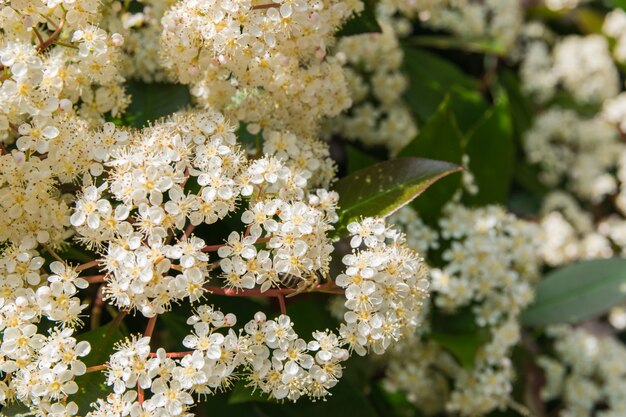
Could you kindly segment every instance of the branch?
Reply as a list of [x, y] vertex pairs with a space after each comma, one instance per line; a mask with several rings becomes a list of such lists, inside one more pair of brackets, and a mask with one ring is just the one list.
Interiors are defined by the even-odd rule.
[[[215, 295], [246, 297], [260, 296], [271, 297], [279, 297], [288, 295], [298, 290], [290, 288], [276, 289], [270, 289], [264, 292], [259, 289], [251, 289], [237, 290], [230, 288], [208, 286], [204, 286], [205, 289]], [[333, 294], [344, 294], [344, 290], [333, 283], [328, 284], [322, 284], [317, 286], [309, 292], [317, 292]]]
[[154, 331], [155, 326], [158, 315], [155, 315], [149, 319], [147, 326], [144, 333], [144, 337], [151, 337]]
[[51, 45], [52, 45], [59, 36], [64, 26], [65, 21], [63, 18], [56, 29], [45, 42], [39, 44], [36, 48], [37, 52], [40, 53], [44, 51]]
[[78, 272], [97, 266], [101, 261], [100, 259], [96, 259], [96, 260], [91, 261], [77, 266], [75, 269]]
[[269, 3], [271, 4], [252, 5], [251, 10], [258, 10], [265, 9], [274, 8], [278, 7], [278, 4], [274, 3]]

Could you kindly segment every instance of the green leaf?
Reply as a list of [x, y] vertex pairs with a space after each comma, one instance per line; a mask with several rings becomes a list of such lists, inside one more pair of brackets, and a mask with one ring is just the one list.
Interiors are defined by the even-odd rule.
[[346, 145], [346, 146], [348, 173], [352, 173], [369, 166], [379, 162], [377, 159], [355, 147], [354, 145]]
[[132, 100], [127, 110], [127, 114], [133, 115], [131, 121], [135, 127], [144, 127], [150, 122], [154, 121], [171, 114], [184, 108], [191, 104], [191, 97], [187, 86], [179, 84], [155, 83], [146, 83], [135, 81], [127, 82], [127, 91], [132, 95]]
[[346, 235], [346, 226], [351, 222], [357, 220], [361, 217], [378, 216], [388, 216], [411, 201], [419, 195], [436, 181], [445, 176], [460, 170], [459, 166], [447, 162], [418, 158], [400, 158], [379, 163], [358, 171], [341, 179], [335, 184], [334, 188], [339, 194], [339, 220], [336, 226], [336, 235]]
[[464, 368], [469, 369], [473, 368], [477, 352], [489, 339], [489, 333], [485, 328], [477, 326], [475, 316], [470, 307], [465, 307], [460, 309], [453, 314], [447, 314], [437, 308], [433, 308], [431, 324], [432, 329], [428, 336], [430, 339], [435, 341], [455, 357]]
[[448, 50], [459, 50], [484, 54], [506, 55], [505, 47], [494, 39], [479, 39], [481, 38], [471, 39], [459, 38], [451, 36], [429, 35], [412, 37], [409, 41], [414, 46]]
[[474, 366], [476, 354], [478, 351], [489, 339], [487, 331], [483, 329], [478, 329], [472, 332], [456, 334], [437, 333], [435, 332], [429, 335], [430, 338], [438, 343], [455, 357], [464, 368], [471, 370]]
[[16, 402], [8, 406], [2, 407], [0, 409], [0, 416], [13, 417], [32, 417], [36, 416], [36, 413], [29, 410], [29, 408], [21, 403]]
[[515, 73], [509, 69], [505, 68], [499, 73], [499, 84], [505, 89], [509, 102], [509, 109], [516, 137], [520, 143], [522, 135], [532, 126], [533, 120], [533, 113], [531, 103], [522, 91], [519, 79]]
[[[399, 157], [423, 157], [441, 160], [456, 164], [461, 164], [463, 152], [463, 138], [456, 124], [456, 120], [451, 107], [451, 101], [448, 97], [440, 106], [436, 113], [421, 130], [417, 137], [400, 152]], [[441, 209], [452, 197], [459, 188], [461, 183], [461, 175], [454, 175], [439, 181], [426, 192], [422, 198], [413, 202], [412, 205], [426, 222], [434, 224]]]
[[612, 307], [626, 300], [626, 259], [613, 258], [586, 261], [563, 267], [547, 275], [543, 281], [536, 287], [536, 299], [522, 314], [521, 318], [523, 325], [536, 326], [560, 323], [570, 323], [602, 314]]
[[466, 131], [479, 119], [488, 107], [478, 88], [478, 82], [465, 74], [457, 67], [451, 63], [431, 53], [409, 46], [404, 46], [405, 55], [403, 65], [409, 80], [409, 84], [405, 97], [415, 115], [422, 121], [428, 120], [437, 110], [445, 98], [450, 96], [452, 100], [451, 105], [461, 131]]
[[336, 36], [351, 36], [366, 33], [379, 33], [383, 31], [376, 18], [374, 8], [370, 6], [366, 6], [362, 12], [358, 14], [353, 14], [340, 30], [336, 34]]
[[[88, 341], [91, 346], [91, 352], [82, 360], [87, 367], [105, 364], [109, 359], [115, 343], [123, 339], [124, 335], [119, 326], [113, 328], [110, 323], [91, 331], [81, 334], [75, 338], [79, 341]], [[76, 378], [76, 382], [79, 387], [79, 391], [75, 394], [71, 396], [71, 400], [75, 402], [78, 406], [80, 415], [84, 415], [91, 407], [91, 403], [95, 402], [98, 398], [105, 398], [113, 389], [105, 385], [105, 376], [103, 372], [98, 371], [85, 374]]]
[[604, 20], [604, 15], [598, 11], [590, 8], [579, 8], [573, 11], [573, 17], [576, 22], [582, 33], [587, 34], [601, 34]]
[[512, 179], [515, 160], [515, 153], [513, 137], [512, 124], [509, 114], [509, 103], [506, 95], [500, 94], [497, 102], [492, 110], [488, 112], [475, 130], [469, 135], [465, 153], [469, 156], [469, 170], [474, 176], [475, 183], [478, 187], [478, 193], [474, 195], [467, 194], [464, 199], [465, 203], [469, 205], [506, 204]]

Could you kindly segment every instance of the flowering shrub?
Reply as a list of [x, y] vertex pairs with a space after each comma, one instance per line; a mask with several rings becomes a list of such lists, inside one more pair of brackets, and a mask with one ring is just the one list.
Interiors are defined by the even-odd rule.
[[621, 0], [381, 0], [375, 3], [358, 0], [143, 0], [137, 1], [47, 0], [0, 0], [0, 415], [9, 416], [68, 417], [198, 417], [236, 412], [251, 416], [313, 415], [513, 417], [614, 417], [626, 414], [625, 328], [626, 242], [626, 98], [622, 82], [626, 69], [626, 6]]

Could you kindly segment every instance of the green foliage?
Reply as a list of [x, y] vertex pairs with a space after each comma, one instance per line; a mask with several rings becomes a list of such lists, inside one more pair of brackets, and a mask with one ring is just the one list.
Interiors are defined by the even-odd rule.
[[[107, 362], [115, 344], [125, 337], [118, 325], [114, 327], [112, 323], [105, 325], [77, 336], [77, 341], [88, 341], [91, 346], [91, 352], [82, 360], [87, 367], [101, 365]], [[83, 415], [90, 409], [90, 405], [98, 398], [105, 398], [113, 389], [105, 385], [106, 378], [103, 372], [98, 371], [96, 372], [91, 372], [76, 378], [76, 382], [79, 387], [79, 391], [72, 396], [72, 400], [78, 405], [80, 414]]]
[[[451, 105], [452, 101], [449, 96], [443, 102], [435, 113], [421, 130], [417, 137], [400, 152], [400, 156], [407, 157], [421, 157], [437, 159], [457, 164], [461, 163], [463, 152], [463, 140], [462, 135], [457, 126], [455, 117]], [[461, 186], [461, 175], [454, 175], [437, 182], [422, 197], [411, 204], [425, 221], [431, 223], [435, 222], [442, 208]]]
[[476, 324], [474, 315], [469, 308], [465, 308], [452, 315], [447, 315], [435, 309], [433, 313], [433, 328], [428, 337], [438, 343], [445, 349], [454, 356], [463, 367], [470, 370], [474, 365], [476, 355], [478, 351], [489, 339], [489, 332], [484, 328], [480, 327]]
[[338, 37], [357, 35], [365, 33], [380, 33], [382, 30], [375, 16], [374, 7], [365, 7], [365, 9], [359, 14], [353, 15], [337, 33]]
[[563, 267], [545, 276], [536, 289], [536, 298], [533, 304], [529, 306], [522, 316], [522, 323], [529, 326], [536, 326], [560, 323], [570, 323], [578, 321], [604, 313], [610, 308], [626, 300], [626, 259], [613, 258], [586, 261]]
[[413, 157], [382, 162], [360, 170], [341, 179], [335, 184], [334, 189], [340, 194], [339, 207], [339, 220], [336, 225], [337, 235], [342, 236], [347, 232], [346, 227], [349, 223], [362, 217], [377, 216], [388, 216], [415, 198], [435, 182], [441, 178], [461, 169], [452, 163]]
[[476, 128], [467, 137], [466, 153], [469, 157], [469, 170], [473, 173], [475, 182], [478, 187], [478, 193], [474, 195], [465, 195], [464, 202], [469, 205], [506, 204], [513, 175], [515, 160], [515, 153], [513, 137], [512, 123], [509, 112], [509, 102], [506, 94], [500, 94], [494, 107], [487, 112]]
[[191, 104], [191, 97], [188, 89], [185, 85], [177, 84], [147, 84], [137, 81], [132, 81], [127, 83], [127, 91], [132, 96], [132, 100], [126, 112], [130, 116], [124, 124], [130, 124], [136, 127], [143, 127], [154, 121], [183, 109]]
[[478, 82], [465, 74], [453, 64], [429, 52], [412, 47], [406, 46], [404, 50], [405, 57], [404, 64], [404, 69], [409, 79], [409, 85], [406, 95], [406, 99], [415, 115], [421, 121], [426, 121], [437, 111], [446, 97], [451, 96], [451, 107], [459, 126], [462, 131], [470, 128], [482, 115], [488, 107], [478, 89]]

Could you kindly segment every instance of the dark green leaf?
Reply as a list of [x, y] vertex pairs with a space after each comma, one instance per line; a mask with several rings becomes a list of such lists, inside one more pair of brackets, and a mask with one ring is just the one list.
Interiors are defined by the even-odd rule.
[[[83, 360], [87, 367], [105, 364], [109, 359], [111, 352], [112, 354], [114, 344], [124, 338], [119, 326], [113, 329], [110, 323], [96, 329], [77, 336], [76, 339], [80, 341], [88, 341], [91, 346], [91, 351]], [[79, 387], [79, 391], [75, 394], [71, 396], [71, 400], [75, 402], [79, 408], [79, 414], [84, 415], [90, 408], [91, 404], [97, 399], [106, 397], [108, 393], [112, 392], [112, 388], [105, 385], [105, 374], [99, 371], [85, 374], [76, 378], [76, 382]]]
[[180, 110], [191, 104], [191, 97], [187, 86], [179, 84], [173, 84], [157, 83], [149, 84], [136, 81], [132, 81], [127, 84], [127, 91], [132, 95], [132, 101], [127, 109], [127, 113], [133, 116], [132, 122], [135, 127], [141, 127], [145, 126], [149, 123]]
[[411, 44], [419, 47], [423, 47], [446, 50], [451, 49], [456, 49], [469, 52], [474, 52], [484, 54], [504, 55], [506, 52], [505, 48], [497, 40], [485, 39], [468, 39], [449, 36], [428, 35], [414, 37], [409, 40]]
[[[406, 157], [423, 157], [446, 161], [456, 164], [461, 163], [463, 152], [463, 138], [456, 125], [456, 120], [451, 108], [451, 101], [448, 97], [440, 106], [436, 113], [421, 130], [417, 137], [400, 152], [399, 156]], [[441, 209], [452, 197], [459, 188], [461, 183], [461, 175], [455, 175], [443, 179], [428, 189], [422, 198], [413, 202], [412, 205], [427, 223], [434, 223]]]
[[488, 107], [478, 89], [477, 81], [468, 76], [451, 63], [431, 53], [412, 47], [405, 47], [404, 69], [409, 79], [409, 86], [405, 95], [408, 103], [419, 120], [426, 121], [436, 112], [445, 98], [450, 96], [452, 100], [451, 107], [457, 119], [458, 125], [463, 132], [469, 129], [482, 115]]
[[450, 334], [433, 332], [428, 336], [433, 340], [437, 342], [455, 357], [464, 368], [468, 369], [472, 369], [474, 365], [476, 354], [481, 347], [488, 341], [489, 336], [486, 330], [482, 329], [477, 329], [471, 332], [455, 334]]
[[383, 31], [376, 18], [374, 7], [366, 6], [360, 14], [354, 14], [337, 33], [337, 36], [351, 36], [366, 33], [379, 33]]
[[516, 137], [521, 141], [521, 137], [532, 124], [533, 115], [531, 103], [522, 91], [519, 79], [515, 73], [510, 70], [505, 68], [500, 72], [499, 79], [499, 84], [505, 89], [509, 102], [509, 108]]
[[402, 158], [394, 160], [386, 161], [358, 171], [343, 178], [335, 184], [334, 189], [340, 194], [339, 205], [339, 221], [336, 226], [338, 235], [343, 235], [346, 231], [345, 227], [351, 222], [357, 220], [361, 217], [376, 216], [388, 216], [414, 199], [436, 181], [443, 177], [461, 169], [460, 167], [451, 163], [421, 158]]
[[371, 165], [372, 165], [380, 161], [351, 145], [346, 146], [347, 157], [348, 173], [352, 173]]
[[501, 94], [493, 109], [487, 113], [476, 129], [469, 135], [465, 153], [469, 156], [469, 170], [474, 176], [475, 182], [478, 187], [478, 193], [474, 195], [465, 195], [464, 203], [471, 205], [506, 204], [513, 173], [515, 152], [513, 138], [512, 125], [509, 113], [509, 104], [506, 95]]
[[547, 275], [543, 281], [536, 287], [536, 300], [522, 313], [522, 324], [533, 326], [561, 323], [570, 323], [605, 313], [610, 308], [626, 300], [626, 259], [612, 258], [586, 261], [561, 268]]

